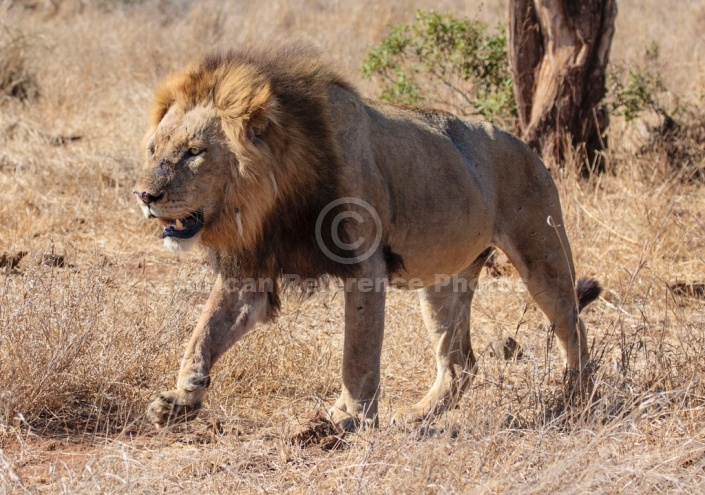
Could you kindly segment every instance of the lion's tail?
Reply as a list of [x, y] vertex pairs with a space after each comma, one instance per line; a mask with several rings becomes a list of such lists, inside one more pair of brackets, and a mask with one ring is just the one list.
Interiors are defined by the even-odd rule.
[[578, 302], [578, 310], [579, 312], [592, 302], [598, 298], [602, 291], [602, 288], [597, 280], [585, 277], [587, 278], [580, 278], [577, 282], [576, 287], [576, 291]]

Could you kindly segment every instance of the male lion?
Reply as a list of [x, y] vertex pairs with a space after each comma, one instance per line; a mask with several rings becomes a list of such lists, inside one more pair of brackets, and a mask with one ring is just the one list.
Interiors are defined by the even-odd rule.
[[394, 415], [397, 422], [414, 423], [452, 406], [473, 377], [475, 362], [469, 334], [470, 307], [479, 274], [494, 245], [506, 253], [551, 323], [566, 353], [567, 368], [580, 376], [589, 358], [584, 327], [577, 312], [600, 294], [595, 280], [576, 281], [556, 186], [544, 165], [522, 141], [492, 125], [443, 112], [391, 106], [362, 98], [348, 82], [324, 64], [314, 50], [292, 45], [275, 51], [241, 51], [211, 56], [168, 77], [157, 90], [146, 141], [147, 159], [135, 189], [146, 217], [160, 220], [166, 246], [178, 251], [199, 243], [209, 253], [217, 278], [183, 358], [175, 389], [161, 393], [148, 408], [148, 418], [159, 427], [194, 416], [200, 407], [216, 360], [258, 322], [273, 320], [279, 307], [277, 279], [336, 277], [345, 281], [345, 329], [341, 394], [330, 412], [331, 420], [345, 428], [376, 421], [385, 307], [385, 281], [399, 287], [419, 289], [424, 321], [435, 344], [438, 376], [424, 399]]

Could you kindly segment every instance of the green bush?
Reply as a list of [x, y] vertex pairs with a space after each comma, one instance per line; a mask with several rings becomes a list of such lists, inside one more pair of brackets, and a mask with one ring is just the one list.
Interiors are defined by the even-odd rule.
[[[618, 65], [612, 68], [608, 76], [608, 93], [606, 99], [607, 106], [611, 114], [622, 116], [629, 123], [650, 113], [658, 115], [659, 119], [648, 119], [644, 121], [648, 136], [639, 154], [662, 156], [674, 174], [686, 182], [703, 182], [705, 178], [705, 114], [699, 104], [687, 101], [679, 95], [670, 92], [663, 82], [658, 67], [659, 46], [653, 41], [645, 50], [643, 63], [635, 67], [628, 68]], [[657, 162], [659, 158], [652, 158], [651, 162]]]
[[383, 83], [381, 99], [391, 103], [422, 106], [438, 104], [438, 86], [445, 87], [448, 92], [458, 97], [461, 103], [450, 104], [455, 112], [463, 114], [477, 113], [494, 122], [515, 123], [517, 112], [512, 90], [512, 80], [507, 51], [507, 40], [503, 29], [498, 28], [490, 33], [487, 25], [481, 22], [448, 14], [419, 10], [416, 14], [416, 21], [412, 24], [394, 26], [387, 37], [371, 49], [362, 67], [365, 77], [379, 76]]
[[[371, 48], [362, 68], [365, 77], [376, 77], [381, 79], [382, 90], [381, 99], [390, 103], [419, 106], [442, 106], [458, 114], [481, 114], [488, 120], [514, 131], [518, 131], [517, 110], [513, 94], [511, 71], [508, 56], [506, 35], [501, 27], [491, 30], [483, 22], [432, 11], [417, 11], [415, 23], [395, 26], [379, 44]], [[701, 144], [705, 141], [705, 126], [696, 114], [679, 104], [667, 106], [664, 102], [668, 92], [658, 71], [659, 46], [654, 41], [644, 51], [645, 63], [635, 67], [612, 66], [608, 74], [607, 91], [604, 102], [611, 116], [622, 116], [629, 122], [648, 112], [657, 113], [661, 118], [657, 127], [650, 129], [651, 137], [649, 149], [665, 154], [673, 167], [690, 179], [703, 177]]]
[[608, 74], [608, 106], [611, 114], [624, 116], [626, 121], [631, 121], [647, 110], [654, 111], [665, 116], [665, 111], [657, 102], [657, 96], [667, 91], [661, 79], [660, 74], [645, 70], [618, 68]]

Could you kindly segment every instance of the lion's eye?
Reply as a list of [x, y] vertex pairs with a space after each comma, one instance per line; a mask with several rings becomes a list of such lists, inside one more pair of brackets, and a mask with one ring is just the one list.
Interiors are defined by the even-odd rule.
[[155, 152], [155, 145], [153, 144], [148, 147], [148, 152], [150, 156], [154, 156]]
[[190, 147], [188, 151], [189, 155], [194, 156], [200, 155], [201, 154], [205, 152], [205, 149], [196, 148], [194, 147]]

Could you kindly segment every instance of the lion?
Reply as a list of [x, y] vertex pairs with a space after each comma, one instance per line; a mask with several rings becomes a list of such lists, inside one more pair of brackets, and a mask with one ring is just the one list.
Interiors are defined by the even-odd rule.
[[454, 406], [473, 378], [476, 362], [470, 342], [470, 309], [480, 271], [494, 248], [500, 248], [518, 271], [535, 301], [548, 318], [565, 352], [566, 370], [582, 376], [589, 360], [585, 328], [578, 311], [599, 296], [600, 286], [593, 278], [577, 281], [556, 187], [547, 168], [523, 141], [489, 123], [440, 111], [390, 105], [366, 99], [313, 48], [289, 44], [275, 49], [249, 49], [212, 54], [167, 77], [157, 88], [146, 139], [146, 159], [134, 189], [146, 218], [161, 221], [165, 246], [177, 252], [199, 245], [208, 255], [217, 278], [183, 356], [175, 389], [163, 392], [148, 406], [147, 417], [157, 428], [193, 418], [201, 407], [214, 363], [256, 324], [275, 319], [283, 285], [304, 284], [306, 280], [341, 280], [344, 284], [344, 346], [342, 360], [342, 391], [329, 412], [330, 421], [348, 430], [377, 423], [386, 292], [389, 286], [418, 290], [424, 323], [433, 341], [437, 363], [437, 378], [423, 399], [394, 413], [394, 423], [415, 424]]

